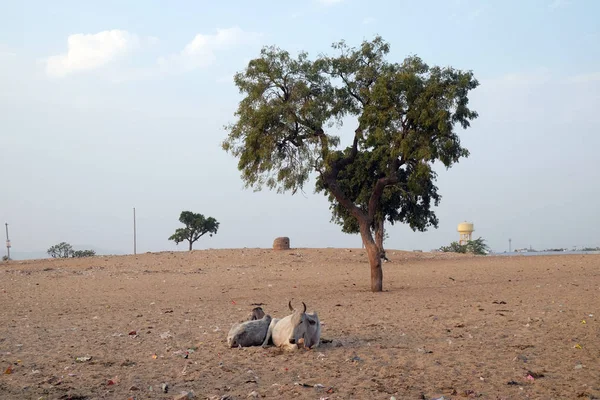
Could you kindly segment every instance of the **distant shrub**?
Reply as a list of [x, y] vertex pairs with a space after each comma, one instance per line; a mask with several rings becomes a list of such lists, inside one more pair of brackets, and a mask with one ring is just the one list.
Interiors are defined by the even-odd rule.
[[489, 246], [486, 245], [484, 239], [480, 237], [480, 238], [473, 240], [469, 241], [465, 244], [461, 244], [457, 242], [453, 242], [448, 246], [444, 246], [440, 247], [440, 251], [445, 252], [463, 253], [464, 254], [468, 253], [478, 255], [485, 255], [489, 253]]
[[95, 256], [96, 254], [94, 250], [78, 250], [72, 252], [72, 257], [76, 258], [91, 257]]
[[2, 257], [2, 261], [6, 262], [10, 260], [11, 259], [7, 256], [9, 255], [5, 255]]

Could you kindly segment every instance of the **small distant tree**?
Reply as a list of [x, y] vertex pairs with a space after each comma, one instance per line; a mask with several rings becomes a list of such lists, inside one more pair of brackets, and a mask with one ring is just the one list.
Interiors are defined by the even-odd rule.
[[8, 256], [8, 255], [4, 255], [2, 258], [2, 261], [6, 262], [11, 260], [10, 259]]
[[486, 244], [484, 239], [480, 237], [480, 238], [473, 240], [469, 241], [465, 244], [461, 244], [457, 242], [453, 242], [448, 246], [444, 246], [440, 247], [440, 251], [445, 252], [449, 252], [462, 253], [464, 254], [469, 253], [477, 255], [486, 255], [489, 251], [490, 247]]
[[46, 252], [53, 258], [67, 258], [71, 257], [75, 258], [90, 257], [97, 255], [94, 250], [74, 250], [70, 244], [65, 242], [62, 242], [49, 248]]
[[93, 250], [75, 250], [77, 251], [73, 251], [71, 254], [72, 257], [77, 258], [92, 257], [96, 255], [95, 251]]
[[72, 246], [66, 242], [62, 242], [58, 244], [50, 247], [47, 251], [48, 254], [53, 258], [67, 258], [71, 256], [73, 252]]
[[178, 244], [184, 241], [189, 241], [189, 250], [191, 251], [195, 242], [204, 235], [208, 233], [211, 237], [216, 234], [219, 227], [219, 223], [215, 218], [211, 217], [205, 218], [205, 216], [201, 214], [188, 211], [183, 211], [180, 215], [179, 221], [186, 226], [184, 228], [178, 228], [173, 235], [168, 238]]

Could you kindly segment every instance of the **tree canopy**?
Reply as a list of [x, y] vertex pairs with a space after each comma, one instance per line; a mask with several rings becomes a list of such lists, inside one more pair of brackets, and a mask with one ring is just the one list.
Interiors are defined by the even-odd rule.
[[47, 251], [48, 255], [49, 255], [53, 258], [67, 258], [71, 256], [73, 252], [72, 246], [66, 242], [62, 242], [58, 244], [51, 246]]
[[[371, 227], [377, 246], [385, 259], [385, 251], [383, 247], [384, 233], [384, 222], [395, 223], [406, 223], [415, 231], [423, 231], [432, 226], [437, 228], [438, 220], [431, 206], [437, 206], [441, 198], [437, 191], [437, 187], [433, 183], [436, 178], [435, 171], [424, 169], [422, 174], [409, 169], [408, 173], [404, 175], [405, 181], [384, 187]], [[367, 151], [357, 155], [356, 160], [338, 175], [338, 184], [342, 192], [354, 203], [366, 210], [372, 189], [378, 178], [377, 171], [371, 160], [372, 154]], [[342, 206], [332, 194], [326, 192], [323, 180], [318, 177], [316, 184], [316, 192], [325, 191], [331, 204], [332, 217], [331, 221], [341, 225], [343, 233], [354, 234], [360, 233], [360, 227], [357, 219], [350, 213], [348, 209]]]
[[168, 238], [178, 244], [184, 241], [188, 241], [190, 252], [193, 248], [193, 244], [203, 236], [208, 233], [211, 238], [213, 234], [216, 234], [220, 224], [212, 217], [205, 218], [204, 215], [198, 213], [194, 213], [190, 211], [182, 211], [179, 220], [186, 227], [176, 229], [175, 233]]
[[[379, 249], [373, 239], [372, 228], [377, 216], [383, 214], [395, 221], [411, 222], [418, 227], [436, 220], [425, 216], [432, 199], [435, 205], [439, 199], [432, 183], [435, 177], [431, 164], [438, 161], [448, 168], [470, 153], [461, 145], [455, 126], [468, 127], [477, 114], [468, 107], [468, 92], [479, 85], [472, 72], [426, 65], [418, 56], [409, 56], [401, 63], [386, 61], [390, 46], [380, 36], [370, 41], [365, 41], [357, 48], [349, 47], [344, 41], [334, 44], [335, 56], [322, 55], [311, 61], [305, 51], [293, 58], [289, 52], [273, 46], [263, 47], [259, 57], [250, 61], [244, 71], [237, 73], [233, 79], [243, 96], [235, 113], [236, 122], [227, 127], [228, 135], [222, 147], [238, 159], [238, 167], [245, 185], [259, 190], [264, 186], [281, 192], [301, 190], [315, 171], [318, 177], [317, 188], [333, 197], [341, 209], [356, 220], [371, 265], [371, 290], [381, 292], [383, 279]], [[350, 145], [340, 148], [341, 140], [336, 129], [349, 117], [355, 118], [354, 132]], [[409, 211], [417, 205], [423, 208], [418, 212]]]

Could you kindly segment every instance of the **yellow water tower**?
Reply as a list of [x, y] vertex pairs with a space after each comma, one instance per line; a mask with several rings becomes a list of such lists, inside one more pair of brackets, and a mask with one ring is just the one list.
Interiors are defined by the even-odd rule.
[[463, 245], [467, 243], [468, 241], [472, 240], [472, 232], [474, 231], [474, 227], [473, 223], [463, 222], [464, 223], [459, 223], [458, 226], [457, 231], [458, 231], [460, 235], [459, 244]]

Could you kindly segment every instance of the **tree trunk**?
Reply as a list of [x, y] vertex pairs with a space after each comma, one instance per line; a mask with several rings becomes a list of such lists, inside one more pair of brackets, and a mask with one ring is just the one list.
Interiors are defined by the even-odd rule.
[[373, 239], [370, 227], [366, 220], [361, 221], [359, 220], [361, 235], [368, 255], [371, 273], [371, 288], [372, 292], [383, 292], [383, 273], [382, 268], [379, 248]]
[[383, 243], [384, 241], [384, 220], [383, 218], [379, 219], [379, 217], [375, 223], [375, 233], [374, 231], [375, 238], [375, 242], [379, 249], [380, 257], [381, 258], [386, 259], [384, 247]]
[[190, 239], [189, 244], [189, 251], [192, 251], [193, 243]]

